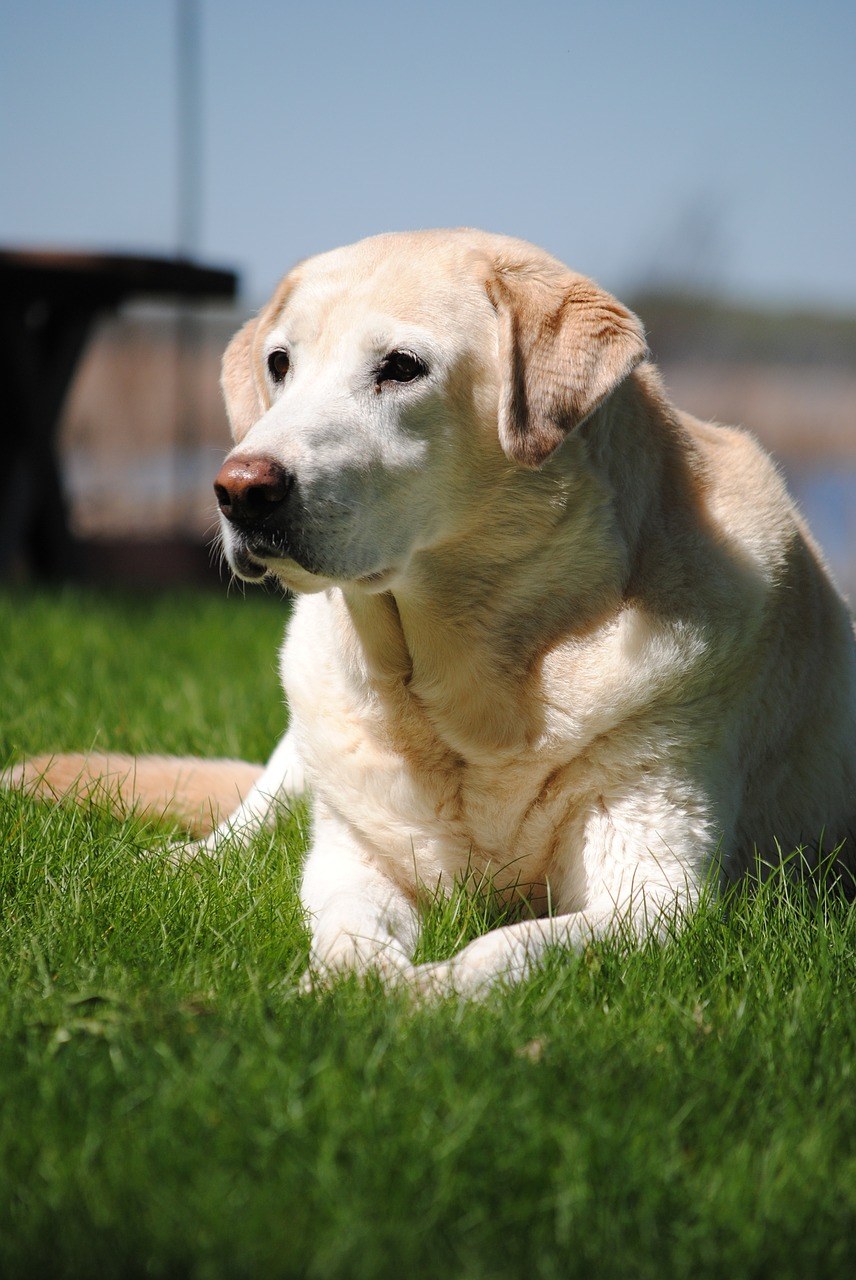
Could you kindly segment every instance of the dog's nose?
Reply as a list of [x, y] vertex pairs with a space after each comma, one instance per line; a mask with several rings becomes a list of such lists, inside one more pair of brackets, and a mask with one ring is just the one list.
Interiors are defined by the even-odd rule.
[[221, 512], [231, 521], [246, 524], [260, 523], [274, 514], [284, 503], [293, 485], [293, 479], [276, 460], [264, 457], [236, 457], [226, 461], [215, 479], [214, 488]]

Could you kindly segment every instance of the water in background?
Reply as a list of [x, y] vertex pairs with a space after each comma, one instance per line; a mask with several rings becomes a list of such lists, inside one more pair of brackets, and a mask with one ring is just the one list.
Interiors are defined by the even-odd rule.
[[831, 467], [827, 466], [812, 467], [803, 465], [786, 469], [788, 484], [824, 553], [830, 568], [839, 586], [849, 598], [851, 606], [856, 605], [856, 463], [850, 466]]

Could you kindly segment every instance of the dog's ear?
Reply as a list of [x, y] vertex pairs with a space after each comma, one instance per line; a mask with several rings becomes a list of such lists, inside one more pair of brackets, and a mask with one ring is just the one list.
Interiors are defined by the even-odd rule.
[[518, 262], [499, 265], [486, 285], [499, 319], [499, 355], [503, 380], [499, 409], [499, 437], [508, 458], [528, 467], [538, 468], [564, 440], [568, 433], [585, 421], [648, 354], [642, 325], [636, 316], [591, 281], [564, 268], [552, 258], [547, 264]]
[[258, 324], [257, 317], [246, 322], [230, 342], [223, 356], [221, 376], [221, 386], [233, 437], [237, 443], [245, 436], [265, 410], [256, 380], [253, 362], [253, 346]]

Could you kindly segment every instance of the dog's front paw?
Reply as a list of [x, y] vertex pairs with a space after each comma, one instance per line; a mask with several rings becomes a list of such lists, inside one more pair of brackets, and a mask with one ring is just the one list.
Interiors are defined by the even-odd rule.
[[395, 987], [405, 982], [413, 967], [401, 948], [395, 942], [370, 940], [342, 934], [324, 948], [313, 948], [309, 968], [298, 983], [298, 990], [303, 994], [328, 988], [344, 975], [353, 974], [363, 978], [374, 974], [385, 983]]
[[469, 1000], [477, 1000], [486, 996], [495, 981], [495, 976], [457, 958], [451, 961], [422, 964], [414, 967], [409, 975], [404, 975], [404, 982], [420, 999], [431, 1000], [453, 996]]
[[502, 931], [495, 931], [476, 939], [449, 961], [423, 964], [413, 967], [407, 979], [409, 985], [421, 996], [428, 998], [440, 998], [453, 995], [466, 999], [483, 999], [497, 983], [514, 983], [525, 973], [525, 962], [521, 964], [508, 937]]

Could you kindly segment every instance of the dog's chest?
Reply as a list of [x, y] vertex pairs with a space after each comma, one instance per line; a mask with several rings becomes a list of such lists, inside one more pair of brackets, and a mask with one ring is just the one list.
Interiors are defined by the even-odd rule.
[[[599, 770], [586, 744], [606, 727], [600, 720], [593, 726], [562, 715], [548, 732], [544, 724], [516, 747], [467, 751], [451, 746], [457, 735], [446, 733], [417, 682], [402, 681], [382, 692], [365, 677], [358, 662], [350, 659], [339, 619], [318, 596], [301, 599], [282, 658], [283, 678], [310, 787], [320, 802], [348, 825], [366, 853], [400, 883], [447, 887], [456, 879], [485, 874], [502, 889], [519, 888], [544, 907], [548, 880], [551, 894], [575, 881], [572, 852], [581, 849], [587, 810], [598, 802]], [[551, 674], [529, 692], [528, 705], [541, 707], [548, 721], [569, 675], [564, 670]], [[519, 714], [510, 692], [492, 685], [484, 702], [508, 709], [511, 720]]]
[[537, 911], [547, 908], [547, 882], [574, 834], [581, 793], [572, 765], [560, 767], [544, 749], [507, 753], [493, 762], [468, 762], [445, 746], [418, 715], [387, 714], [341, 698], [317, 703], [299, 725], [301, 745], [314, 793], [348, 822], [366, 848], [398, 882], [445, 888], [468, 877], [506, 894], [525, 896]]

